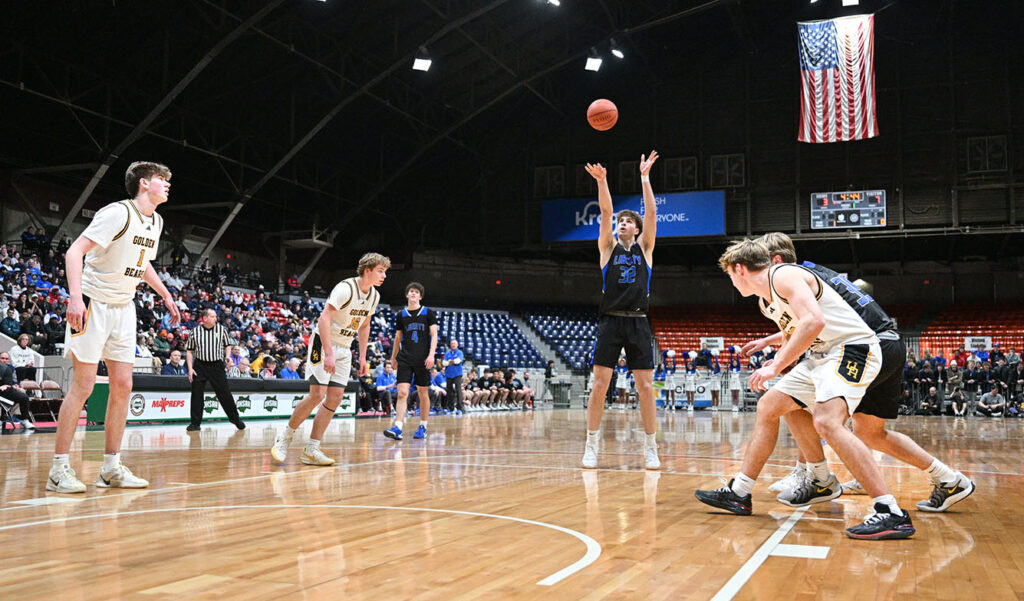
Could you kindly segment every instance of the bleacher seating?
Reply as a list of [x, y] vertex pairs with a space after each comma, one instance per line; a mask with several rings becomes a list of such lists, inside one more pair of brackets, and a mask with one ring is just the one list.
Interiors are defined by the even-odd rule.
[[761, 315], [753, 301], [746, 301], [734, 306], [685, 306], [652, 308], [650, 315], [652, 327], [660, 349], [680, 352], [700, 349], [701, 337], [723, 337], [725, 347], [732, 345], [739, 346], [751, 340], [770, 335], [778, 331], [777, 327]]
[[898, 329], [902, 331], [906, 331], [911, 328], [919, 321], [924, 310], [924, 306], [920, 304], [909, 304], [887, 303], [881, 306], [889, 316], [896, 320]]
[[502, 367], [518, 367], [545, 368], [546, 362], [540, 353], [506, 313], [498, 313], [444, 310], [438, 312], [439, 329], [438, 356], [443, 355], [451, 338], [455, 337], [464, 353], [476, 363]]
[[521, 309], [527, 322], [546, 343], [555, 349], [556, 353], [575, 371], [582, 371], [589, 368], [597, 331], [597, 307], [531, 307]]
[[1024, 346], [1024, 305], [1018, 302], [1008, 303], [957, 303], [946, 307], [921, 335], [920, 344], [921, 351], [927, 350], [934, 354], [941, 350], [948, 357], [960, 346], [964, 344], [965, 337], [976, 336], [984, 336], [991, 337], [993, 345], [999, 343], [1004, 350], [1014, 345], [1019, 352]]

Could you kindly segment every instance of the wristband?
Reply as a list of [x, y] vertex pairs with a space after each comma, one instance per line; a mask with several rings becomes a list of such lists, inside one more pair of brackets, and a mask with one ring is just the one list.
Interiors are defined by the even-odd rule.
[[649, 175], [641, 175], [641, 182], [644, 183], [650, 183], [650, 179]]

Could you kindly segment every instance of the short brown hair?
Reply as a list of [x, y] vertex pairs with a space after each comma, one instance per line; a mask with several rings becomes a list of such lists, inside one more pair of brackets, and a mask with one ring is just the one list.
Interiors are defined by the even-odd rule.
[[153, 162], [138, 161], [132, 163], [125, 172], [125, 183], [127, 192], [133, 198], [138, 194], [139, 186], [140, 179], [149, 179], [156, 175], [161, 175], [165, 180], [170, 180], [172, 175], [168, 167], [162, 164]]
[[769, 232], [757, 239], [768, 248], [770, 255], [779, 257], [784, 263], [797, 263], [797, 257], [795, 247], [791, 238], [787, 235], [781, 232]]
[[421, 283], [417, 282], [410, 282], [405, 288], [404, 294], [407, 295], [411, 289], [416, 289], [420, 294], [421, 298], [423, 298], [425, 294], [425, 288]]
[[732, 243], [719, 258], [719, 267], [727, 273], [729, 268], [738, 265], [742, 265], [751, 271], [760, 271], [770, 266], [771, 255], [766, 246], [761, 241], [750, 239], [745, 239]]
[[638, 234], [642, 233], [643, 225], [643, 221], [640, 215], [635, 211], [625, 209], [618, 212], [615, 219], [615, 223], [617, 223], [624, 217], [631, 219], [634, 223], [637, 229]]
[[373, 270], [379, 265], [383, 265], [385, 269], [391, 268], [391, 263], [390, 259], [382, 254], [371, 252], [363, 255], [358, 262], [357, 271], [357, 276], [362, 276], [366, 270]]

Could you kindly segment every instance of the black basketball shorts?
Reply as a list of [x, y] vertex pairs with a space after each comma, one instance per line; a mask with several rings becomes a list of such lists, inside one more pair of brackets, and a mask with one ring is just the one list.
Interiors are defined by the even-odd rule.
[[879, 339], [882, 358], [882, 364], [878, 375], [868, 388], [863, 398], [854, 413], [861, 413], [885, 419], [897, 419], [902, 387], [902, 370], [906, 360], [906, 347], [902, 338], [897, 340], [887, 339]]
[[429, 387], [431, 381], [430, 370], [427, 369], [423, 361], [416, 362], [415, 364], [405, 362], [399, 359], [396, 376], [396, 383], [400, 384], [404, 383], [409, 384], [413, 384], [418, 387], [422, 386]]
[[614, 368], [618, 365], [621, 350], [625, 349], [627, 364], [630, 370], [654, 370], [654, 338], [647, 316], [631, 317], [612, 315], [604, 315], [600, 317], [593, 355], [593, 365]]

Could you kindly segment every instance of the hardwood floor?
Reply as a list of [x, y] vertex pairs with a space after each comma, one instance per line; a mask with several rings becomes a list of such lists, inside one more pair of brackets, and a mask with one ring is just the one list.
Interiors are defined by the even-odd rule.
[[[329, 468], [306, 467], [298, 462], [311, 422], [297, 435], [286, 465], [274, 465], [267, 451], [283, 422], [253, 422], [241, 433], [228, 424], [212, 424], [188, 434], [183, 425], [130, 427], [124, 436], [123, 461], [152, 485], [141, 492], [92, 487], [102, 460], [103, 432], [79, 430], [71, 462], [89, 489], [84, 495], [59, 495], [43, 490], [55, 440], [52, 432], [0, 436], [0, 596], [5, 599], [73, 600], [114, 599], [675, 599], [1024, 599], [1024, 420], [903, 417], [893, 425], [948, 464], [967, 473], [978, 486], [975, 494], [945, 514], [925, 514], [912, 508], [931, 491], [924, 473], [884, 456], [883, 473], [903, 507], [911, 508], [917, 535], [907, 541], [853, 542], [841, 532], [868, 513], [870, 498], [853, 495], [798, 511], [775, 502], [766, 485], [789, 472], [797, 450], [786, 430], [754, 493], [754, 515], [746, 518], [718, 512], [694, 500], [693, 489], [714, 487], [736, 471], [754, 421], [752, 414], [682, 412], [659, 415], [662, 472], [643, 471], [639, 413], [613, 410], [605, 414], [600, 470], [579, 470], [586, 414], [576, 409], [431, 418], [427, 440], [390, 441], [381, 435], [385, 420], [335, 419], [322, 446], [339, 464]], [[848, 473], [830, 452], [841, 480]]]

